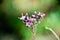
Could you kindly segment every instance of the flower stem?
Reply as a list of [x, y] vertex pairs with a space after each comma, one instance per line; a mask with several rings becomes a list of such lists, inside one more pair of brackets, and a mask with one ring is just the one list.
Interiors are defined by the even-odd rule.
[[33, 26], [33, 40], [36, 40], [36, 26]]
[[58, 40], [59, 40], [59, 36], [50, 28], [49, 27], [45, 27], [45, 29], [47, 29], [51, 31], [55, 36]]

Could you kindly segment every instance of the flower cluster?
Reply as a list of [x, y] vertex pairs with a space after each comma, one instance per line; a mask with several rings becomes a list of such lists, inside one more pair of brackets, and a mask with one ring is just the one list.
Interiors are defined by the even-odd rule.
[[39, 19], [44, 17], [46, 15], [44, 13], [38, 12], [38, 14], [35, 10], [34, 15], [33, 13], [31, 17], [27, 15], [29, 14], [27, 12], [26, 15], [23, 15], [23, 12], [21, 17], [18, 18], [21, 20], [25, 23], [27, 27], [30, 27], [33, 23], [37, 23]]

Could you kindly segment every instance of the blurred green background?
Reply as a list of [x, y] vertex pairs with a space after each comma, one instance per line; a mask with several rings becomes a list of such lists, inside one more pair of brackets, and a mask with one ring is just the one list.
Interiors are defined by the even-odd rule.
[[[59, 0], [1, 0], [0, 3], [0, 35], [4, 35], [2, 36], [7, 35], [13, 35], [14, 36], [15, 35], [18, 40], [32, 40], [32, 33], [28, 30], [23, 22], [18, 19], [19, 15], [20, 17], [22, 12], [23, 13], [25, 14], [27, 11], [29, 14], [29, 15], [34, 13], [34, 11], [40, 12], [38, 11], [45, 13], [46, 15], [42, 21], [41, 24], [38, 25], [37, 32], [37, 40], [49, 40], [47, 39], [52, 40], [56, 40], [56, 39], [53, 34], [49, 31], [44, 28], [47, 26], [53, 29], [57, 34], [58, 35], [60, 36], [60, 6], [59, 2], [60, 4]], [[54, 36], [51, 36], [52, 35]]]

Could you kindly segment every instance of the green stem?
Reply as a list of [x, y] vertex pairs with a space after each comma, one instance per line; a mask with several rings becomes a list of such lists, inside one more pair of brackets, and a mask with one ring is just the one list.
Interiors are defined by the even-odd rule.
[[59, 36], [55, 33], [57, 32], [54, 32], [51, 28], [47, 27], [44, 28], [47, 29], [53, 33], [58, 40], [59, 40]]

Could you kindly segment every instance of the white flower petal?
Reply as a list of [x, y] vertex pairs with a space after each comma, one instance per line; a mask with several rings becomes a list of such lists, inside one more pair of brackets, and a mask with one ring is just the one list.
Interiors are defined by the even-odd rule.
[[24, 20], [25, 18], [25, 16], [20, 17], [21, 20]]

